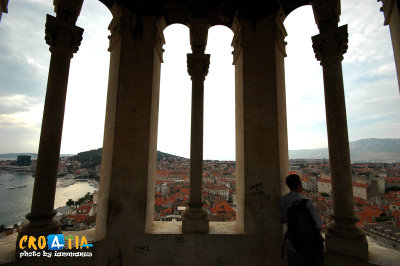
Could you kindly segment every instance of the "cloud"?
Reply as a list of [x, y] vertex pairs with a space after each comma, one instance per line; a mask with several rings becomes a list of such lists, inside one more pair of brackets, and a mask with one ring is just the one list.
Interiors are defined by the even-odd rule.
[[25, 112], [29, 112], [33, 106], [40, 104], [43, 104], [34, 98], [26, 95], [16, 94], [17, 95], [12, 95], [0, 97], [0, 115], [4, 115], [5, 114], [7, 115], [15, 113]]
[[46, 87], [47, 76], [50, 54], [47, 45], [44, 40], [44, 35], [45, 13], [52, 13], [52, 9], [50, 1], [42, 2], [29, 2], [18, 0], [10, 1], [8, 8], [9, 8], [8, 16], [2, 20], [0, 28], [0, 49], [2, 52], [0, 55], [0, 78], [2, 81], [0, 85], [0, 97], [11, 94], [25, 94], [34, 97], [43, 98]]
[[41, 119], [43, 111], [43, 103], [34, 98], [23, 95], [13, 95], [9, 96], [0, 97], [0, 123], [1, 147], [0, 152], [37, 152], [40, 131]]

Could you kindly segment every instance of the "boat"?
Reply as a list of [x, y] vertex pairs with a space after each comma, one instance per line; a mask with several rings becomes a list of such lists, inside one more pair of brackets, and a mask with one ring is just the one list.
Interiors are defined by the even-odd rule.
[[18, 187], [12, 186], [14, 187], [9, 187], [9, 189], [14, 189]]

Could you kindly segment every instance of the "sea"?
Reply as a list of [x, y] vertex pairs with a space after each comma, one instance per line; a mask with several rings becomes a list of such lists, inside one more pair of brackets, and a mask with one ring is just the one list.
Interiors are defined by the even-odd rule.
[[[7, 226], [22, 222], [25, 220], [25, 215], [30, 212], [34, 181], [34, 177], [30, 174], [17, 174], [1, 171], [0, 172], [0, 225], [2, 224]], [[77, 200], [82, 197], [88, 192], [93, 193], [94, 190], [99, 189], [86, 181], [82, 181], [72, 182], [71, 185], [62, 178], [58, 178], [57, 184], [54, 209], [64, 206], [69, 199]]]

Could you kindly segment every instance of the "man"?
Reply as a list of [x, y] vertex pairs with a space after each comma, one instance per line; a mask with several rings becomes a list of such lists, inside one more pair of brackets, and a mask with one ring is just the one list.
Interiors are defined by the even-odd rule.
[[[288, 224], [288, 211], [292, 206], [293, 202], [298, 202], [306, 198], [304, 195], [300, 194], [302, 191], [302, 184], [299, 176], [295, 174], [292, 174], [286, 177], [286, 183], [290, 190], [289, 193], [281, 197], [280, 202], [280, 210], [281, 222]], [[321, 265], [322, 256], [313, 256], [311, 261], [300, 254], [296, 250], [289, 240], [288, 251], [288, 266], [302, 265]], [[322, 222], [313, 204], [308, 200], [306, 200], [306, 205], [305, 205], [309, 212], [316, 228], [317, 232], [321, 232]]]

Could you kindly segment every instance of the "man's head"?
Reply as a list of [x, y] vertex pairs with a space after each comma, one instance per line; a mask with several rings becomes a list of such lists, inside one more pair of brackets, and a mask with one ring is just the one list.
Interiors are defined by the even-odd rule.
[[[286, 177], [286, 183], [290, 190], [293, 191], [301, 192], [302, 188], [301, 190], [301, 181], [299, 175], [295, 174], [291, 174]], [[300, 189], [300, 191], [298, 191], [299, 189]], [[299, 187], [300, 185], [300, 188]]]

